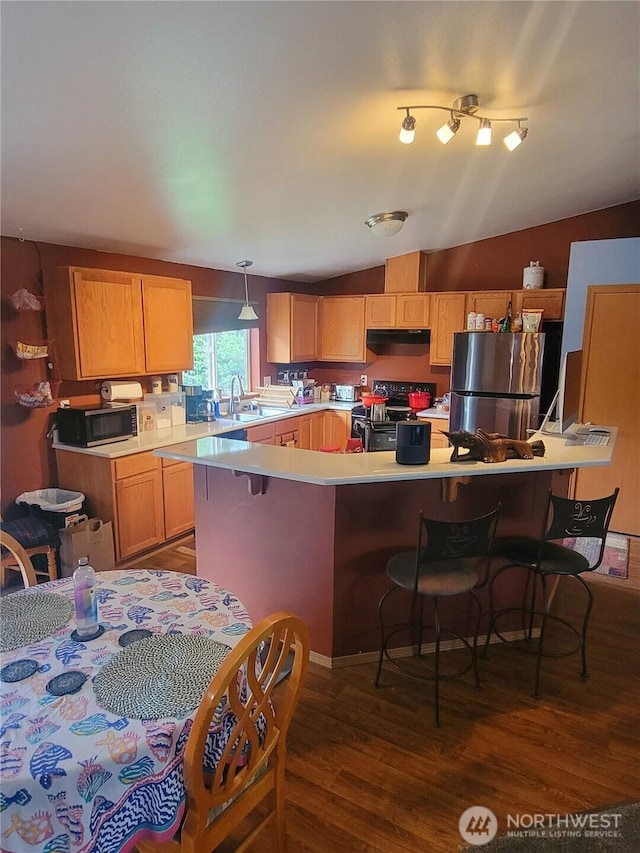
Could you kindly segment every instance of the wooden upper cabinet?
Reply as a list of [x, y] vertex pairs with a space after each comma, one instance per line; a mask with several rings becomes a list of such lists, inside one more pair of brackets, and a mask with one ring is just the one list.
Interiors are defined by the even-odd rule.
[[366, 328], [371, 329], [380, 328], [385, 329], [394, 328], [396, 323], [396, 313], [397, 299], [396, 295], [381, 295], [366, 295]]
[[425, 293], [417, 294], [398, 294], [396, 298], [397, 302], [396, 311], [396, 326], [399, 328], [429, 328], [430, 322], [430, 295]]
[[[474, 291], [466, 293], [466, 313], [473, 312], [484, 314], [485, 318], [496, 319], [506, 317], [509, 303], [513, 301], [513, 295], [511, 291]], [[515, 313], [512, 306], [512, 316], [515, 317]]]
[[47, 325], [49, 338], [54, 340], [61, 378], [78, 380], [136, 376], [149, 373], [192, 368], [192, 328], [191, 286], [189, 281], [121, 272], [72, 267], [56, 268], [45, 283]]
[[143, 276], [142, 281], [142, 300], [144, 323], [145, 367], [147, 373], [160, 373], [175, 370], [190, 370], [193, 366], [193, 314], [190, 282], [184, 280], [157, 276]]
[[564, 302], [566, 290], [562, 288], [554, 289], [521, 290], [514, 293], [513, 316], [515, 316], [528, 308], [533, 309], [544, 309], [543, 320], [559, 320], [563, 319], [564, 313]]
[[387, 259], [385, 263], [385, 293], [413, 293], [424, 292], [426, 288], [427, 255], [419, 251]]
[[321, 360], [362, 362], [366, 360], [365, 311], [365, 296], [334, 296], [329, 297], [320, 297], [320, 324], [321, 336], [320, 356]]
[[267, 295], [267, 361], [275, 363], [290, 363], [300, 361], [314, 360], [318, 358], [318, 300], [317, 296], [291, 293], [272, 293]]
[[429, 294], [422, 293], [414, 294], [387, 294], [366, 296], [366, 329], [419, 328], [429, 328]]
[[452, 361], [453, 337], [454, 332], [463, 331], [465, 327], [466, 293], [462, 292], [431, 293], [431, 328], [430, 361], [431, 365], [450, 365]]

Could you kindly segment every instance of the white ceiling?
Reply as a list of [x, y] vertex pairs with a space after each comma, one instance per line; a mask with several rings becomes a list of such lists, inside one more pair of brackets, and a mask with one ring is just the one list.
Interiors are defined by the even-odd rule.
[[[442, 249], [640, 198], [640, 3], [624, 2], [224, 2], [3, 2], [1, 6], [2, 66], [2, 234], [36, 240], [230, 270], [242, 259], [253, 259], [252, 274], [312, 281], [380, 264], [387, 257], [415, 250]], [[499, 124], [491, 148], [475, 147], [476, 120], [465, 119], [454, 141], [443, 147], [434, 136], [447, 113], [418, 110], [415, 144], [399, 144], [400, 104], [434, 103], [446, 106], [468, 92], [478, 94], [482, 112], [497, 117], [528, 115], [529, 137], [511, 154], [504, 148]], [[376, 236], [362, 223], [368, 215], [398, 209], [410, 212], [402, 233], [388, 239]]]

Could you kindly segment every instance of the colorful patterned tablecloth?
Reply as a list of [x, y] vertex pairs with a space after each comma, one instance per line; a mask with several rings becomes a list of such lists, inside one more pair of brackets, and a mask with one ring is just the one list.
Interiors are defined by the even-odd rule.
[[[0, 795], [1, 849], [4, 853], [115, 853], [130, 850], [142, 834], [153, 833], [159, 840], [173, 836], [184, 811], [182, 756], [195, 711], [181, 718], [168, 717], [155, 720], [126, 719], [107, 712], [97, 704], [91, 680], [106, 662], [122, 649], [118, 638], [132, 629], [147, 629], [156, 634], [177, 633], [208, 636], [231, 647], [251, 628], [251, 621], [242, 603], [233, 594], [204, 579], [173, 572], [146, 570], [128, 570], [99, 573], [99, 617], [105, 633], [93, 641], [75, 642], [70, 638], [75, 626], [74, 620], [47, 638], [2, 655], [2, 667], [24, 658], [37, 661], [38, 671], [21, 681], [0, 682], [0, 776], [3, 791]], [[53, 697], [45, 688], [52, 678], [69, 670], [82, 672], [88, 677], [77, 693]], [[212, 730], [208, 751], [212, 761], [224, 746], [226, 728], [224, 714]], [[37, 586], [73, 598], [72, 579], [64, 579]]]

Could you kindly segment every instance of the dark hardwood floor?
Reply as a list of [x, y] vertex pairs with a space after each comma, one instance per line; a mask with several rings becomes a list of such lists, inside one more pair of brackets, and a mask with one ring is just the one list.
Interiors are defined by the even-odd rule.
[[[290, 731], [287, 783], [289, 845], [291, 853], [405, 853], [455, 853], [462, 845], [457, 823], [463, 811], [474, 804], [492, 808], [503, 827], [507, 814], [576, 812], [640, 797], [640, 542], [632, 539], [629, 581], [591, 576], [596, 598], [589, 635], [590, 679], [580, 679], [578, 656], [544, 661], [541, 700], [532, 699], [533, 659], [505, 645], [492, 645], [481, 665], [482, 692], [475, 692], [470, 674], [442, 686], [442, 729], [433, 727], [431, 684], [409, 680], [386, 666], [381, 688], [373, 687], [374, 665], [365, 664], [330, 671], [313, 663]], [[190, 541], [142, 560], [136, 564], [188, 572], [196, 569]], [[555, 611], [571, 612], [576, 604], [567, 587], [560, 589], [554, 603]], [[257, 840], [251, 853], [265, 853], [267, 840]], [[224, 844], [219, 853], [234, 848]]]

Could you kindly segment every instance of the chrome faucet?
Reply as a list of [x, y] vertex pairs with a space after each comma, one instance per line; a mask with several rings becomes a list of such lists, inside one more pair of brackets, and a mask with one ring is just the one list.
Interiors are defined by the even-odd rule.
[[242, 382], [240, 375], [233, 375], [231, 379], [230, 392], [230, 399], [229, 414], [232, 415], [236, 412], [235, 406], [234, 387], [237, 381], [239, 391], [237, 396], [238, 406], [238, 410], [240, 409], [242, 396], [244, 393]]

